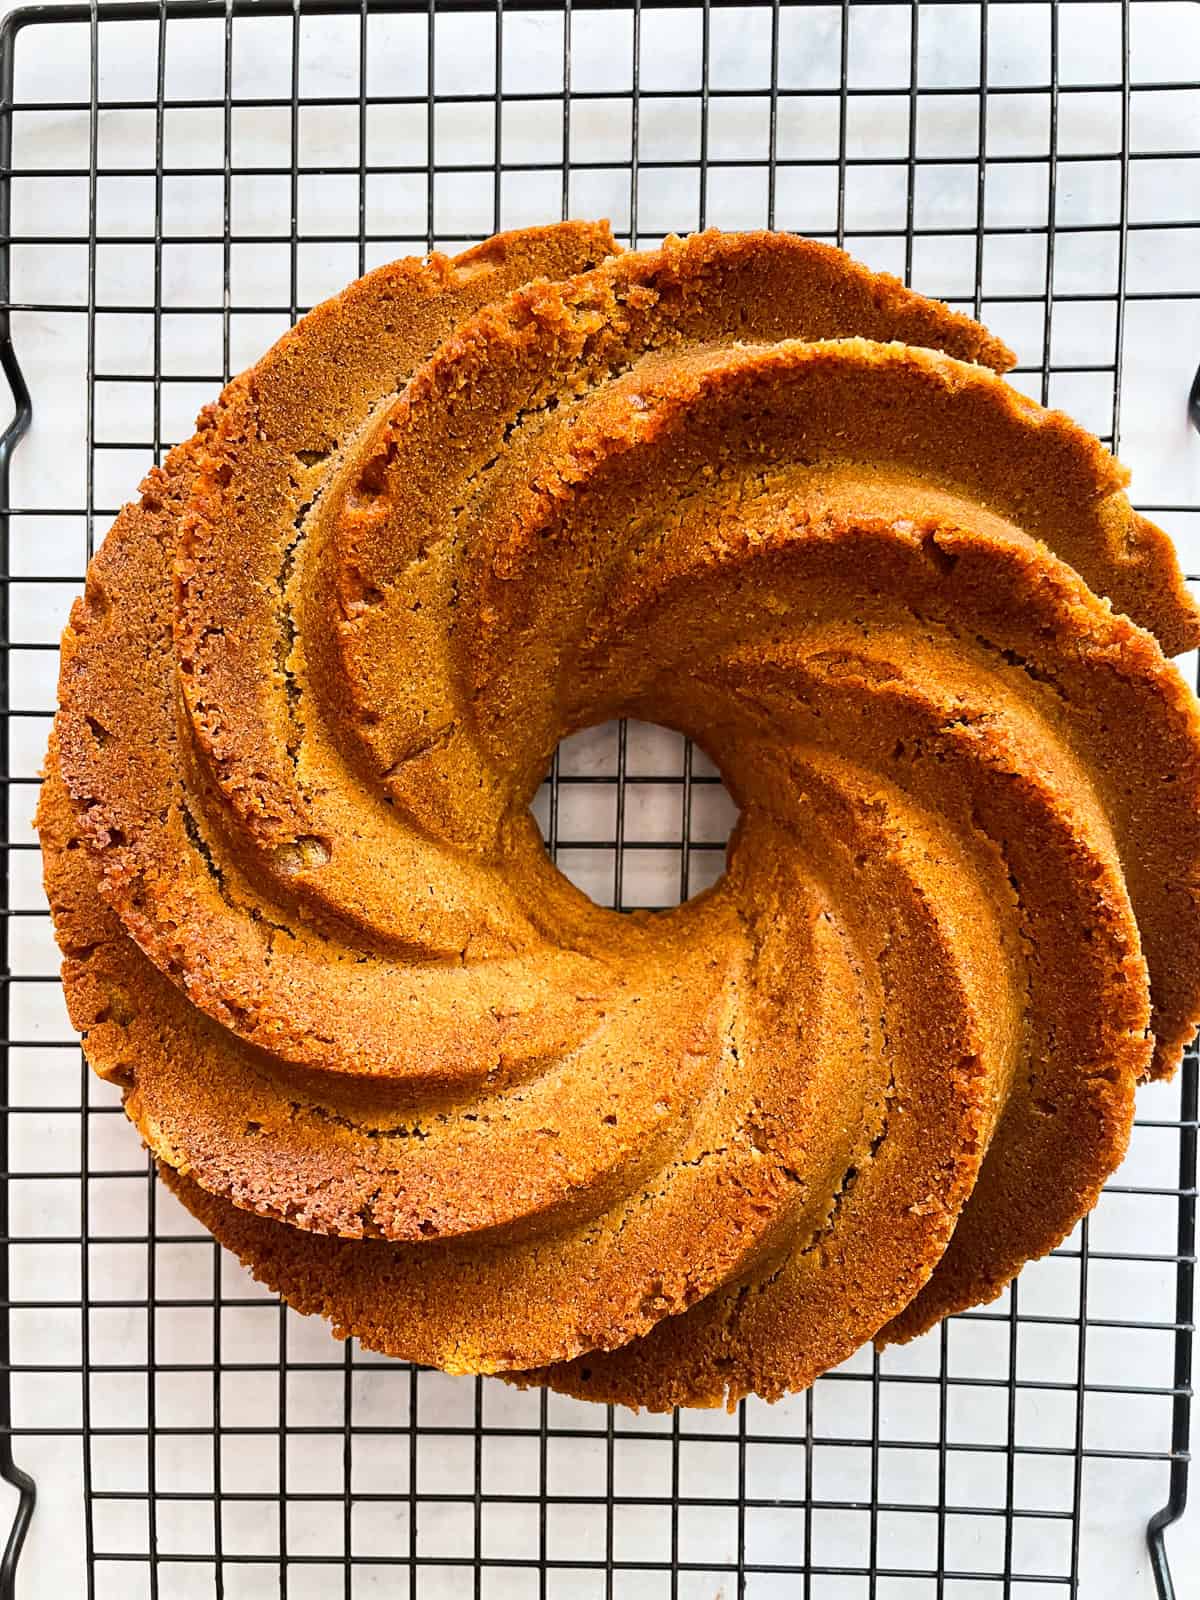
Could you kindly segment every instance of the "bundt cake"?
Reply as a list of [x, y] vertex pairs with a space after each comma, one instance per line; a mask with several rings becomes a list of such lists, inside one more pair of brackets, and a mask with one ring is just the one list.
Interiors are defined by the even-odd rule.
[[[197, 433], [150, 474], [97, 553], [63, 639], [60, 703], [38, 815], [71, 1018], [180, 1199], [270, 1287], [375, 1349], [456, 1372], [498, 1372], [579, 1395], [658, 1408], [794, 1390], [868, 1340], [903, 1340], [984, 1299], [1070, 1231], [1123, 1155], [1137, 1080], [1171, 1073], [1200, 1015], [1200, 714], [1166, 656], [1198, 644], [1200, 623], [1165, 534], [1130, 509], [1120, 466], [1084, 431], [1005, 385], [1011, 353], [977, 324], [822, 245], [778, 234], [704, 235], [622, 253], [604, 225], [566, 224], [497, 237], [452, 261], [437, 255], [383, 267], [316, 309], [200, 416]], [[560, 738], [619, 715], [669, 724], [716, 761], [741, 812], [719, 883], [674, 910], [622, 916], [592, 903], [553, 868], [528, 808]]]

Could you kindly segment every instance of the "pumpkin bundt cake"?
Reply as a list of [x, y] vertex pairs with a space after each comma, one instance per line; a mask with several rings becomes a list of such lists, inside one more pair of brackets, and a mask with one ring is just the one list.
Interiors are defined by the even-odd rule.
[[[380, 269], [314, 311], [200, 417], [197, 434], [151, 473], [94, 558], [63, 642], [60, 703], [38, 818], [70, 1012], [95, 1070], [124, 1089], [126, 1109], [181, 1201], [275, 1290], [373, 1348], [456, 1372], [501, 1372], [576, 1394], [659, 1408], [796, 1389], [867, 1340], [902, 1340], [999, 1291], [1025, 1261], [1052, 1249], [1091, 1205], [1126, 1147], [1136, 1081], [1172, 1072], [1200, 1014], [1200, 714], [1166, 656], [1200, 642], [1200, 622], [1165, 535], [1130, 509], [1123, 470], [1084, 431], [1003, 383], [1012, 355], [980, 326], [821, 245], [777, 234], [705, 235], [621, 253], [604, 226], [564, 224]], [[741, 811], [720, 882], [673, 911], [622, 916], [593, 905], [551, 865], [528, 807], [561, 737], [618, 715], [679, 728], [715, 759]]]

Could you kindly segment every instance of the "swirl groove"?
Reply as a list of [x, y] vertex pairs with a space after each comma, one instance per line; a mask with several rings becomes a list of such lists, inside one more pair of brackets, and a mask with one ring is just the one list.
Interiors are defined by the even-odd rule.
[[[150, 475], [97, 554], [68, 628], [39, 823], [69, 1009], [94, 1069], [124, 1088], [126, 1109], [182, 1202], [290, 1302], [389, 1354], [657, 1409], [796, 1389], [870, 1339], [904, 1339], [985, 1298], [1070, 1232], [1122, 1155], [1138, 1079], [1171, 1073], [1200, 1016], [1200, 709], [1165, 656], [1200, 643], [1200, 623], [1166, 536], [1129, 507], [1121, 467], [1067, 418], [1026, 401], [998, 377], [1014, 358], [981, 327], [822, 246], [780, 235], [707, 235], [621, 253], [603, 225], [565, 224], [499, 237], [458, 258], [394, 263], [314, 311], [200, 416], [197, 434]], [[561, 737], [616, 715], [667, 723], [695, 738], [718, 763], [741, 814], [715, 888], [669, 912], [619, 917], [590, 903], [550, 865], [528, 805]]]

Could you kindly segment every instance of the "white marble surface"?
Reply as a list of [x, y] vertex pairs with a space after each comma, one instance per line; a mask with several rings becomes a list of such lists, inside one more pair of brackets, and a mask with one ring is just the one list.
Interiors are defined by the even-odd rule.
[[[1159, 506], [1189, 569], [1200, 572], [1200, 439], [1185, 424], [1186, 390], [1200, 352], [1197, 235], [1162, 229], [1130, 233], [1127, 286], [1180, 296], [1127, 305], [1120, 446], [1140, 504]], [[914, 244], [914, 285], [971, 307], [975, 293], [976, 101], [937, 92], [978, 77], [977, 7], [924, 8], [917, 150], [963, 158], [916, 174], [915, 222], [963, 230]], [[163, 370], [193, 378], [163, 388], [162, 441], [182, 436], [221, 373], [222, 178], [182, 174], [164, 181], [163, 304], [213, 308], [164, 319]], [[35, 398], [35, 425], [13, 463], [15, 506], [83, 506], [85, 318], [53, 309], [16, 314], [13, 334]], [[642, 104], [641, 155], [678, 165], [642, 172], [638, 207], [643, 241], [698, 224], [699, 13], [643, 13], [642, 88], [677, 92]], [[57, 989], [31, 982], [13, 990], [15, 1036], [64, 1041], [62, 1050], [14, 1052], [13, 1103], [62, 1108], [12, 1119], [15, 1170], [78, 1170], [80, 1073]], [[149, 305], [154, 291], [153, 219], [153, 111], [103, 113], [100, 163], [146, 169], [146, 176], [100, 179], [97, 295], [104, 304]], [[1141, 1528], [1167, 1487], [1163, 1465], [1091, 1457], [1085, 1462], [1080, 1592], [1086, 1598], [1152, 1596]], [[234, 179], [231, 226], [277, 242], [234, 246], [228, 326], [232, 367], [249, 362], [285, 324], [292, 254], [287, 176]], [[847, 154], [879, 163], [849, 169], [845, 217], [850, 248], [873, 265], [902, 271], [906, 190], [907, 96], [854, 99], [846, 130]], [[1200, 78], [1200, 6], [1133, 6], [1131, 142], [1138, 153], [1196, 148], [1200, 96], [1137, 90], [1136, 84]], [[17, 1585], [20, 1597], [83, 1594], [79, 1442], [44, 1435], [19, 1439], [17, 1457], [38, 1475], [41, 1498]], [[1121, 96], [1114, 91], [1059, 100], [1059, 151], [1099, 158], [1058, 167], [1058, 224], [1106, 224], [1118, 215]], [[573, 87], [614, 93], [573, 107], [573, 158], [617, 162], [628, 150], [629, 18], [575, 17]], [[1045, 233], [989, 235], [983, 251], [983, 314], [1020, 352], [1022, 387], [1041, 397], [1042, 308], [990, 298], [1045, 289]], [[719, 163], [764, 151], [766, 99], [711, 100], [706, 221], [734, 227], [766, 223], [766, 174]], [[92, 1379], [93, 1420], [137, 1426], [145, 1417], [146, 1317], [133, 1311], [95, 1309], [90, 1323], [93, 1361], [134, 1367]], [[111, 509], [131, 491], [153, 452], [149, 389], [113, 380], [97, 394], [97, 438], [144, 440], [144, 447], [95, 456], [95, 505]], [[407, 1437], [356, 1441], [354, 1488], [390, 1483], [397, 1500], [354, 1509], [356, 1554], [408, 1549]], [[290, 1378], [284, 1399], [290, 1423], [340, 1421], [344, 1353], [318, 1325], [285, 1318], [288, 1359], [316, 1364]], [[882, 1359], [880, 1438], [937, 1439], [937, 1390], [896, 1380], [937, 1372], [938, 1335]], [[29, 31], [19, 45], [19, 98], [87, 101], [86, 28]], [[1048, 7], [997, 5], [990, 9], [989, 82], [997, 86], [1047, 82]], [[819, 90], [838, 83], [839, 7], [785, 10], [780, 55], [783, 86]], [[1101, 1261], [1089, 1271], [1090, 1318], [1171, 1320], [1174, 1270]], [[1089, 1392], [1084, 1441], [1093, 1451], [1162, 1451], [1169, 1435], [1168, 1401]], [[853, 8], [850, 82], [883, 89], [909, 80], [907, 7]], [[1063, 81], [1119, 83], [1120, 6], [1061, 8]], [[1170, 1336], [1091, 1326], [1086, 1340], [1089, 1383], [1169, 1383]], [[282, 1321], [272, 1301], [223, 1261], [221, 1344], [226, 1360], [273, 1360]], [[339, 1594], [342, 1501], [297, 1503], [288, 1519], [288, 1548], [335, 1562], [291, 1569], [292, 1596]], [[1166, 1252], [1174, 1247], [1173, 1201], [1106, 1195], [1090, 1226], [1091, 1249]], [[367, 265], [424, 244], [425, 177], [422, 173], [367, 180], [367, 227], [402, 240], [369, 244]], [[729, 1500], [736, 1495], [738, 1419], [693, 1413], [681, 1425], [713, 1436], [682, 1445], [680, 1493]], [[1200, 162], [1166, 155], [1129, 164], [1129, 216], [1200, 218]], [[77, 306], [88, 292], [84, 244], [14, 245], [14, 297]], [[769, 59], [769, 10], [712, 14], [712, 86], [762, 85]], [[226, 1509], [225, 1548], [260, 1553], [262, 1564], [226, 1568], [227, 1596], [275, 1593], [278, 1521], [270, 1503], [247, 1500]], [[308, 20], [301, 29], [301, 92], [357, 93], [358, 21]], [[512, 14], [505, 19], [503, 66], [507, 94], [548, 86], [562, 61], [561, 17]], [[209, 1295], [215, 1258], [167, 1194], [154, 1200], [156, 1232], [194, 1241], [156, 1246], [159, 1297]], [[235, 25], [234, 94], [288, 95], [291, 23], [257, 19]], [[86, 230], [87, 178], [17, 179], [13, 231], [70, 238]], [[373, 92], [424, 92], [424, 21], [371, 18], [368, 81]], [[492, 23], [451, 15], [438, 18], [437, 91], [489, 88], [495, 60]], [[168, 30], [167, 96], [219, 97], [224, 75], [221, 26], [187, 22]], [[45, 575], [80, 571], [85, 519], [66, 515], [13, 520], [13, 572]], [[618, 1494], [670, 1492], [670, 1421], [626, 1418], [613, 1457]], [[18, 116], [13, 158], [18, 167], [87, 167], [88, 116], [80, 111]], [[984, 207], [988, 226], [1045, 225], [1049, 168], [1036, 162], [989, 166]], [[78, 1236], [80, 1184], [72, 1177], [13, 1184], [13, 1235]], [[1111, 363], [1115, 330], [1111, 304], [1057, 302], [1051, 355], [1058, 366]], [[126, 24], [104, 33], [101, 94], [144, 99], [155, 75], [155, 25]], [[1045, 156], [1050, 97], [994, 94], [986, 113], [989, 154]], [[836, 187], [829, 167], [782, 170], [775, 199], [778, 224], [828, 236], [836, 226]], [[1059, 232], [1053, 281], [1059, 294], [1112, 291], [1114, 233]], [[814, 1392], [816, 1432], [845, 1440], [871, 1432], [869, 1357]], [[78, 1245], [13, 1247], [14, 1296], [69, 1299], [78, 1294]], [[14, 1361], [69, 1364], [79, 1358], [78, 1312], [14, 1313]], [[780, 155], [837, 156], [837, 99], [817, 95], [780, 106]], [[438, 234], [485, 234], [494, 225], [491, 176], [465, 174], [437, 179]], [[79, 1423], [78, 1376], [17, 1373], [15, 1421], [36, 1428]], [[1008, 1321], [954, 1322], [947, 1338], [952, 1377], [1005, 1377]], [[298, 185], [300, 233], [354, 231], [358, 178], [311, 175]], [[144, 1178], [93, 1179], [88, 1197], [94, 1234], [143, 1235], [150, 1193]], [[170, 168], [221, 166], [221, 112], [170, 111], [162, 131]], [[154, 370], [151, 317], [101, 315], [96, 364], [114, 376]], [[426, 159], [424, 110], [394, 106], [367, 117], [368, 159], [418, 165]], [[1030, 1267], [1019, 1282], [1021, 1312], [1072, 1317], [1079, 1307], [1078, 1262], [1067, 1255]], [[1004, 1440], [1008, 1391], [952, 1386], [948, 1434], [954, 1444]], [[747, 1493], [761, 1500], [804, 1493], [803, 1447], [757, 1441], [746, 1448]], [[408, 1379], [386, 1363], [355, 1356], [355, 1420], [407, 1422]], [[296, 1435], [287, 1446], [287, 1486], [341, 1496], [341, 1436]], [[604, 1441], [567, 1436], [550, 1446], [549, 1492], [604, 1495]], [[442, 106], [434, 130], [439, 161], [493, 160], [491, 108]], [[1063, 1325], [1025, 1323], [1017, 1351], [1022, 1378], [1074, 1380], [1075, 1334]], [[302, 114], [301, 161], [314, 165], [358, 162], [354, 108]], [[721, 1564], [736, 1548], [736, 1514], [729, 1506], [680, 1511], [681, 1559]], [[1072, 1445], [1073, 1395], [1022, 1389], [1015, 1426], [1022, 1444]], [[136, 1139], [94, 1083], [87, 1131], [92, 1168], [141, 1170]], [[233, 160], [268, 168], [288, 162], [287, 109], [235, 114]], [[221, 1454], [224, 1488], [270, 1493], [279, 1480], [275, 1440], [231, 1435]], [[160, 1309], [153, 1332], [159, 1361], [211, 1361], [212, 1312]], [[471, 1492], [472, 1442], [422, 1438], [416, 1464], [421, 1492]], [[300, 243], [295, 256], [302, 304], [337, 289], [359, 269], [355, 246]], [[1112, 376], [1102, 372], [1054, 374], [1047, 395], [1104, 434], [1112, 428]], [[497, 1435], [483, 1446], [484, 1489], [537, 1491], [536, 1442]], [[557, 137], [558, 106], [508, 107], [502, 132], [505, 161], [541, 161]], [[933, 1516], [881, 1514], [879, 1562], [891, 1568], [932, 1565]], [[933, 1452], [883, 1448], [879, 1497], [934, 1505]], [[146, 1247], [98, 1243], [90, 1250], [94, 1295], [115, 1298], [144, 1291]], [[71, 587], [31, 583], [14, 589], [14, 638], [55, 640]], [[202, 1492], [210, 1485], [208, 1440], [163, 1437], [155, 1463], [159, 1489]], [[818, 1499], [867, 1500], [869, 1453], [832, 1444], [815, 1452]], [[1015, 1502], [1049, 1510], [1071, 1503], [1070, 1457], [1019, 1457]], [[509, 226], [558, 214], [561, 176], [506, 173], [499, 222]], [[616, 167], [574, 173], [571, 207], [629, 226], [629, 175]], [[954, 1516], [948, 1526], [947, 1564], [996, 1571], [1004, 1519]], [[802, 1514], [757, 1507], [746, 1514], [748, 1560], [795, 1561]], [[604, 1555], [603, 1510], [555, 1506], [547, 1533], [550, 1557]], [[270, 1374], [227, 1374], [221, 1394], [224, 1422], [275, 1422], [279, 1385]], [[671, 1535], [667, 1509], [623, 1510], [613, 1535], [618, 1559], [662, 1559]], [[951, 1499], [1003, 1507], [1003, 1456], [953, 1453]], [[819, 1514], [813, 1561], [862, 1563], [868, 1533], [865, 1512]], [[1169, 1186], [1178, 1149], [1173, 1133], [1139, 1128], [1121, 1183]], [[537, 1555], [535, 1508], [486, 1507], [483, 1553]], [[211, 1427], [211, 1378], [159, 1380], [158, 1422]], [[472, 1508], [424, 1503], [417, 1535], [425, 1554], [470, 1551]], [[1014, 1570], [1064, 1571], [1063, 1522], [1018, 1519]], [[159, 1504], [160, 1549], [196, 1549], [212, 1536], [204, 1505], [184, 1498]], [[145, 1503], [118, 1499], [98, 1507], [97, 1543], [112, 1550], [145, 1548]], [[472, 1424], [474, 1385], [422, 1375], [420, 1420]], [[97, 1443], [97, 1484], [145, 1486], [140, 1440]], [[18, 650], [12, 659], [15, 702], [50, 708], [54, 658]], [[658, 902], [677, 896], [677, 848], [640, 860], [629, 896]], [[803, 1398], [772, 1408], [750, 1403], [744, 1425], [757, 1440], [804, 1433]], [[538, 1400], [484, 1384], [484, 1424], [537, 1428]], [[17, 924], [13, 965], [31, 976], [56, 965], [46, 920]], [[611, 799], [598, 789], [563, 791], [577, 838], [611, 829]], [[633, 826], [669, 846], [679, 823], [667, 789], [647, 796]], [[563, 771], [612, 771], [611, 731], [572, 740]], [[1180, 1594], [1200, 1569], [1200, 1515], [1170, 1535]], [[35, 772], [47, 725], [36, 717], [13, 726], [13, 770]], [[164, 1567], [164, 1600], [212, 1593], [212, 1568]], [[600, 899], [611, 891], [611, 861], [578, 855], [563, 862]], [[13, 860], [14, 903], [42, 907], [33, 853]], [[147, 1593], [141, 1568], [120, 1564], [101, 1574], [100, 1595]], [[461, 1569], [422, 1569], [421, 1600], [466, 1592]], [[633, 737], [634, 761], [677, 762], [677, 744], [652, 730]], [[488, 1569], [490, 1600], [538, 1592], [521, 1569]], [[604, 1591], [596, 1575], [557, 1571], [549, 1593], [577, 1600]], [[733, 1581], [700, 1571], [682, 1576], [681, 1596], [733, 1595]], [[662, 1575], [621, 1573], [615, 1593], [631, 1598], [667, 1593]], [[593, 1410], [553, 1399], [550, 1420], [569, 1431], [597, 1426]], [[357, 1567], [354, 1596], [393, 1594], [394, 1571]], [[720, 791], [703, 791], [704, 829], [719, 839], [729, 826]], [[933, 1580], [881, 1579], [879, 1596], [933, 1595]], [[34, 792], [13, 790], [10, 836], [25, 838]], [[1143, 1097], [1146, 1118], [1170, 1118], [1178, 1092], [1159, 1087]], [[866, 1594], [865, 1582], [814, 1578], [814, 1597]], [[797, 1579], [752, 1578], [751, 1596], [795, 1594]], [[964, 1579], [945, 1594], [989, 1596], [1001, 1587]], [[213, 244], [172, 244], [179, 232], [212, 234]], [[696, 859], [692, 886], [715, 858]]]

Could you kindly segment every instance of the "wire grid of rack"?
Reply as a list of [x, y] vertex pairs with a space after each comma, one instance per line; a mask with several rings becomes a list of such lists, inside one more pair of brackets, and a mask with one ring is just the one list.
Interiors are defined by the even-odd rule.
[[[626, 243], [705, 225], [780, 226], [829, 238], [990, 320], [1022, 354], [1016, 382], [1136, 450], [1161, 494], [1145, 508], [1200, 547], [1200, 480], [1185, 467], [1178, 350], [1200, 348], [1200, 153], [1193, 149], [1200, 39], [1190, 5], [553, 5], [531, 0], [167, 2], [33, 7], [8, 15], [0, 35], [0, 354], [15, 406], [0, 448], [0, 738], [6, 794], [3, 1145], [0, 1473], [17, 1491], [0, 1595], [327, 1596], [962, 1596], [1173, 1592], [1162, 1534], [1186, 1502], [1198, 1062], [1144, 1098], [1130, 1158], [1091, 1220], [998, 1301], [882, 1358], [867, 1352], [780, 1406], [646, 1418], [412, 1369], [339, 1344], [265, 1295], [159, 1190], [110, 1090], [90, 1079], [64, 1017], [29, 824], [52, 703], [57, 635], [86, 560], [147, 464], [189, 431], [196, 408], [307, 306], [381, 260], [564, 214], [609, 214]], [[729, 800], [702, 756], [665, 730], [622, 724], [562, 745], [538, 806], [558, 863], [602, 903], [668, 905], [713, 879], [730, 821]]]

